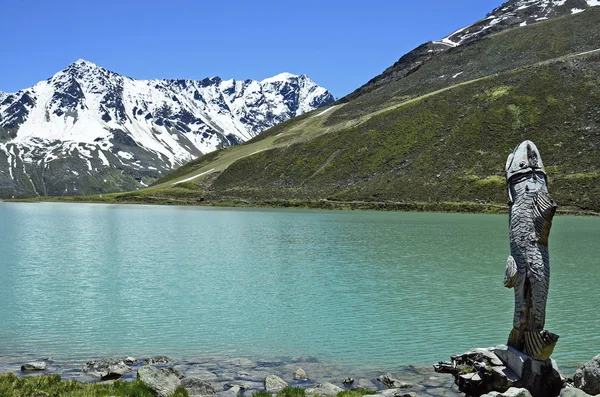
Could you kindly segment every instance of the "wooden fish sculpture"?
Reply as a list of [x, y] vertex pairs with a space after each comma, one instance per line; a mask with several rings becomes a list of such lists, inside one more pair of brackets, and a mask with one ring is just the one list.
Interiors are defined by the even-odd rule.
[[504, 285], [509, 288], [514, 288], [515, 304], [513, 327], [509, 337], [508, 344], [535, 359], [542, 360], [548, 359], [552, 353], [558, 339], [557, 335], [544, 330], [550, 274], [548, 247], [548, 237], [557, 206], [548, 193], [546, 173], [538, 149], [532, 141], [524, 141], [509, 155], [506, 165], [506, 173], [510, 210], [509, 218], [510, 238], [510, 255], [507, 261]]

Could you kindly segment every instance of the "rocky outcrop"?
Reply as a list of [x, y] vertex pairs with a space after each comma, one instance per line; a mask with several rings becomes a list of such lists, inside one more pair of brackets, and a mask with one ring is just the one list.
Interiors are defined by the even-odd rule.
[[172, 369], [159, 369], [150, 365], [146, 365], [138, 368], [137, 378], [143, 382], [154, 392], [160, 397], [167, 397], [173, 393], [176, 389], [182, 385], [182, 382], [179, 376]]
[[597, 355], [590, 361], [578, 369], [573, 376], [574, 386], [589, 394], [594, 395], [600, 394], [600, 355]]
[[481, 348], [473, 349], [461, 355], [452, 356], [450, 362], [441, 362], [435, 365], [436, 372], [452, 374], [460, 391], [470, 396], [479, 396], [490, 392], [505, 393], [511, 388], [526, 388], [533, 397], [556, 397], [564, 385], [564, 380], [559, 372], [555, 361], [550, 359], [546, 360], [534, 360], [525, 354], [505, 345], [500, 345], [494, 348]]

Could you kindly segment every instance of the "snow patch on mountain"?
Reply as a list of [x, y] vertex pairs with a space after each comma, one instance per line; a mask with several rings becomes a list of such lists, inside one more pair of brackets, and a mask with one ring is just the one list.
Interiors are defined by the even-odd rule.
[[533, 23], [543, 21], [553, 17], [568, 14], [573, 14], [584, 11], [585, 6], [589, 7], [600, 6], [600, 0], [510, 0], [494, 10], [485, 18], [471, 25], [464, 27], [433, 43], [450, 47], [454, 47], [479, 39], [486, 35], [500, 31], [513, 26], [526, 26]]

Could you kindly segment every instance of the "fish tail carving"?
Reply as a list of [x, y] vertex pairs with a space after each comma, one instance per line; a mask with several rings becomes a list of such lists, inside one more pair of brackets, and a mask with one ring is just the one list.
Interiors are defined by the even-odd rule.
[[550, 357], [559, 338], [559, 336], [548, 331], [544, 330], [539, 332], [525, 332], [525, 345], [526, 353], [531, 357], [537, 360], [545, 360]]

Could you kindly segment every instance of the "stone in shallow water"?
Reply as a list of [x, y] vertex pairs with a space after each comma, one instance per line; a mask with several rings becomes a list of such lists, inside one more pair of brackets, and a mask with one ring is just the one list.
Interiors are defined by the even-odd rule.
[[304, 391], [307, 396], [312, 396], [317, 395], [325, 397], [331, 397], [336, 396], [339, 392], [343, 391], [343, 389], [329, 382], [318, 384], [308, 388]]
[[45, 371], [47, 367], [46, 363], [42, 361], [38, 361], [34, 362], [30, 362], [22, 365], [21, 367], [21, 371], [26, 372]]
[[286, 387], [290, 385], [289, 384], [279, 377], [275, 375], [269, 375], [264, 379], [264, 384], [265, 388], [268, 393], [276, 393]]
[[296, 380], [308, 380], [308, 377], [305, 371], [301, 368], [297, 368], [294, 372], [293, 374], [293, 378]]
[[370, 379], [358, 379], [360, 380], [354, 382], [352, 385], [352, 390], [361, 389], [372, 391], [376, 391], [378, 388], [376, 384]]
[[383, 397], [418, 397], [417, 393], [413, 392], [410, 392], [405, 389], [397, 388], [393, 389], [391, 389], [383, 390], [377, 394]]
[[252, 361], [246, 358], [235, 358], [225, 361], [225, 364], [237, 367], [243, 367], [247, 368], [254, 367], [255, 363]]
[[151, 365], [162, 365], [167, 364], [172, 361], [169, 357], [163, 356], [152, 356], [154, 357], [149, 357], [144, 359], [144, 362]]
[[578, 369], [573, 376], [574, 385], [578, 388], [589, 394], [594, 395], [600, 394], [600, 355], [597, 355], [590, 361]]
[[387, 374], [382, 375], [378, 378], [381, 383], [388, 388], [392, 388], [396, 389], [401, 388], [409, 388], [413, 387], [413, 384], [402, 381], [396, 378], [390, 373], [385, 373]]
[[207, 382], [200, 378], [196, 377], [186, 377], [181, 381], [181, 385], [188, 391], [189, 397], [211, 397], [217, 395], [214, 389], [209, 382]]
[[189, 366], [183, 365], [178, 365], [173, 368], [183, 374], [187, 377], [194, 377], [203, 381], [207, 382], [211, 382], [221, 380], [221, 377], [214, 372], [204, 369], [194, 365]]
[[123, 359], [116, 359], [105, 359], [89, 361], [84, 364], [83, 370], [87, 375], [98, 378], [101, 380], [112, 380], [119, 379], [133, 370], [122, 360]]
[[217, 393], [217, 396], [220, 397], [235, 397], [239, 395], [240, 395], [241, 391], [242, 390], [240, 386], [234, 386], [225, 391]]

